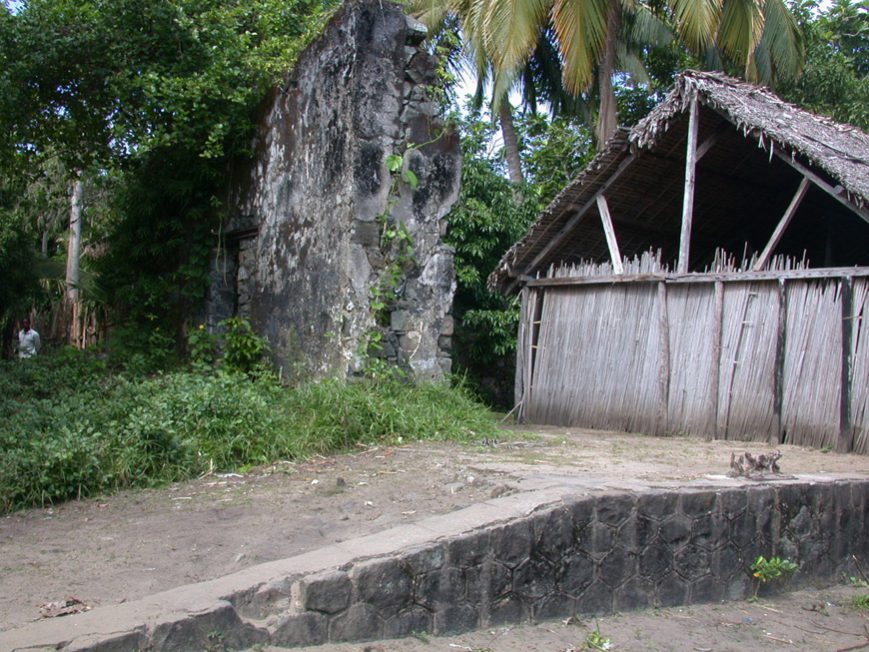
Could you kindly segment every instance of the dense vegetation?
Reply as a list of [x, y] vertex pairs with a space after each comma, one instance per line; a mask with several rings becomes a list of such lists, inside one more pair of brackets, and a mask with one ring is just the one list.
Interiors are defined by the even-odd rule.
[[5, 415], [0, 437], [0, 512], [131, 487], [148, 487], [219, 471], [349, 449], [359, 444], [392, 444], [421, 439], [471, 441], [494, 435], [494, 420], [488, 411], [470, 398], [465, 390], [442, 384], [413, 385], [394, 378], [368, 379], [351, 383], [336, 380], [285, 388], [266, 371], [249, 375], [233, 370], [178, 370], [152, 376], [114, 373], [96, 356], [67, 349], [60, 353], [20, 362], [0, 361], [0, 414]]
[[[0, 511], [127, 487], [148, 486], [201, 474], [351, 447], [358, 443], [423, 438], [471, 439], [491, 432], [491, 417], [460, 388], [406, 384], [387, 373], [352, 384], [336, 381], [285, 388], [256, 363], [263, 350], [254, 337], [228, 341], [221, 366], [215, 368], [213, 339], [191, 326], [206, 287], [208, 256], [220, 231], [225, 173], [246, 152], [258, 103], [340, 4], [340, 0], [153, 0], [31, 0], [0, 4], [0, 329], [9, 333], [13, 316], [35, 305], [55, 304], [62, 293], [70, 188], [79, 180], [84, 186], [83, 266], [79, 288], [84, 304], [100, 309], [113, 328], [106, 356], [65, 351], [23, 363], [0, 363]], [[456, 70], [462, 34], [455, 19], [431, 45], [444, 57], [441, 98], [461, 134], [464, 157], [461, 198], [449, 217], [448, 242], [456, 248], [455, 361], [489, 401], [508, 401], [517, 314], [516, 301], [486, 290], [485, 280], [503, 254], [539, 212], [594, 154], [594, 122], [605, 112], [628, 125], [640, 120], [683, 67], [723, 64], [730, 73], [743, 74], [735, 56], [705, 60], [675, 24], [670, 7], [695, 7], [691, 0], [634, 4], [583, 56], [581, 94], [570, 95], [561, 84], [563, 39], [550, 30], [527, 31], [536, 44], [533, 56], [506, 66], [523, 98], [524, 110], [513, 117], [508, 103], [490, 103], [506, 136], [499, 142], [494, 121], [486, 114], [482, 85], [473, 105], [459, 107], [449, 70]], [[795, 0], [792, 9], [804, 58], [802, 76], [785, 75], [775, 88], [788, 100], [869, 129], [869, 28], [865, 8], [852, 0], [837, 0], [822, 11], [814, 0]], [[493, 60], [477, 60], [477, 72], [492, 76], [507, 54], [492, 51]], [[526, 54], [529, 48], [504, 36], [497, 45]], [[527, 24], [545, 23], [549, 14], [528, 15]], [[599, 18], [619, 3], [597, 3]], [[553, 115], [538, 113], [546, 102]], [[791, 25], [779, 12], [779, 27]]]

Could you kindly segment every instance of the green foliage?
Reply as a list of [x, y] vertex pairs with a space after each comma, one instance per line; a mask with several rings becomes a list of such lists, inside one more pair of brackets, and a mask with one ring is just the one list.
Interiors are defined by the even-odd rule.
[[757, 581], [754, 597], [756, 599], [760, 586], [776, 581], [788, 579], [792, 575], [799, 569], [799, 566], [791, 560], [774, 556], [768, 559], [761, 555], [752, 563], [751, 567], [752, 575]]
[[596, 629], [589, 633], [584, 642], [583, 647], [584, 650], [602, 651], [611, 650], [613, 646], [611, 639], [603, 635], [597, 627]]
[[216, 337], [211, 333], [207, 331], [204, 324], [200, 324], [198, 327], [188, 333], [187, 342], [187, 348], [188, 354], [192, 368], [199, 372], [203, 372], [212, 369], [215, 363], [218, 347], [218, 342]]
[[475, 381], [490, 373], [494, 365], [512, 357], [518, 323], [518, 301], [486, 288], [486, 280], [508, 248], [521, 236], [543, 207], [560, 189], [578, 173], [591, 155], [589, 132], [563, 119], [549, 121], [539, 116], [529, 115], [517, 121], [524, 145], [525, 162], [529, 183], [522, 191], [524, 202], [518, 206], [514, 200], [513, 188], [503, 174], [503, 162], [499, 152], [489, 150], [494, 128], [476, 113], [472, 113], [460, 125], [464, 158], [460, 199], [448, 217], [447, 243], [454, 247], [457, 284], [453, 313], [457, 320], [454, 359]]
[[852, 124], [869, 131], [869, 37], [869, 26], [865, 5], [851, 0], [838, 0], [822, 11], [815, 0], [796, 0], [793, 10], [804, 33], [806, 44], [806, 61], [802, 76], [794, 82], [782, 85], [777, 90], [783, 97], [810, 110], [827, 115], [840, 122]]
[[286, 389], [268, 375], [249, 376], [221, 370], [207, 374], [177, 372], [149, 377], [110, 374], [105, 363], [93, 356], [67, 350], [60, 355], [0, 363], [0, 411], [6, 416], [0, 434], [0, 512], [131, 487], [152, 486], [217, 471], [347, 449], [358, 444], [393, 444], [417, 439], [460, 440], [494, 435], [493, 417], [463, 390], [443, 384], [413, 385], [393, 380], [363, 380], [352, 384], [334, 380]]
[[852, 601], [852, 606], [856, 609], [860, 611], [869, 611], [869, 594], [862, 594], [854, 597]]
[[[30, 0], [13, 13], [0, 10], [0, 125], [0, 160], [32, 172], [50, 156], [58, 159], [66, 170], [96, 169], [111, 182], [98, 232], [92, 233], [91, 243], [107, 244], [107, 254], [98, 260], [99, 283], [94, 296], [114, 309], [114, 320], [138, 330], [158, 329], [176, 336], [206, 291], [209, 251], [216, 243], [225, 175], [234, 157], [248, 153], [256, 107], [274, 83], [290, 69], [300, 51], [318, 34], [339, 3], [335, 0], [254, 0], [242, 3], [213, 0], [158, 0], [144, 4], [133, 0]], [[25, 221], [36, 222], [46, 213], [31, 201]], [[64, 195], [67, 183], [61, 179], [53, 193]], [[86, 211], [85, 225], [93, 224], [94, 213]], [[0, 167], [1, 175], [11, 174], [12, 165]]]
[[230, 372], [252, 373], [262, 364], [264, 356], [268, 353], [269, 349], [266, 340], [255, 333], [248, 320], [238, 317], [232, 317], [221, 322], [220, 326], [225, 329], [223, 349], [222, 362]]

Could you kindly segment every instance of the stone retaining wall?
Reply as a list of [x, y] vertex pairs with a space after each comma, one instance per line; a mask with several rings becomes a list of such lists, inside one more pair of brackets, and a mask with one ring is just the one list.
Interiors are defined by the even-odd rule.
[[853, 569], [852, 553], [866, 559], [869, 548], [867, 482], [843, 482], [834, 484], [786, 484], [724, 490], [674, 491], [577, 498], [527, 517], [386, 558], [370, 560], [306, 577], [294, 585], [293, 604], [298, 613], [283, 617], [272, 638], [273, 643], [293, 645], [399, 637], [422, 631], [445, 634], [505, 623], [632, 610], [652, 606], [667, 606], [746, 598], [755, 588], [748, 568], [757, 555], [778, 555], [798, 562], [801, 568], [791, 584], [834, 581]]
[[799, 571], [788, 586], [831, 583], [856, 573], [852, 555], [869, 560], [869, 479], [811, 479], [761, 483], [722, 480], [713, 487], [565, 495], [565, 486], [516, 494], [295, 557], [257, 566], [217, 580], [178, 588], [141, 600], [0, 633], [0, 649], [127, 650], [202, 650], [219, 638], [225, 649], [242, 649], [258, 644], [291, 646], [400, 637], [422, 631], [446, 634], [507, 623], [744, 598], [755, 590], [749, 567], [757, 555], [779, 555], [799, 563]]

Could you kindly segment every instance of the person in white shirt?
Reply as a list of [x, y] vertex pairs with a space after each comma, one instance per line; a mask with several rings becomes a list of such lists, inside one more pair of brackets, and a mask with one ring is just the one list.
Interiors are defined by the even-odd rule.
[[22, 328], [19, 332], [18, 336], [19, 340], [19, 358], [23, 359], [33, 357], [37, 355], [41, 345], [40, 337], [37, 331], [30, 327], [30, 322], [28, 318], [22, 319]]

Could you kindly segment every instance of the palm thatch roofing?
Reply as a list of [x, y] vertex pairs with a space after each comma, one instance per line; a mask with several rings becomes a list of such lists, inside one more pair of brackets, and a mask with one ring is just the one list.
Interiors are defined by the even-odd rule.
[[814, 267], [869, 265], [869, 136], [859, 129], [813, 114], [780, 99], [768, 90], [718, 73], [687, 71], [680, 75], [666, 99], [630, 131], [620, 130], [607, 143], [585, 170], [550, 203], [521, 239], [503, 257], [489, 279], [490, 288], [510, 291], [530, 277], [543, 274], [552, 265], [583, 261], [605, 261], [610, 257], [595, 202], [598, 195], [605, 194], [622, 256], [629, 258], [650, 250], [660, 250], [665, 263], [675, 260], [679, 245], [688, 129], [688, 109], [696, 98], [699, 106], [698, 160], [689, 270], [697, 270], [710, 263], [719, 247], [739, 257], [761, 251], [805, 176], [813, 182], [775, 253], [801, 258]]

